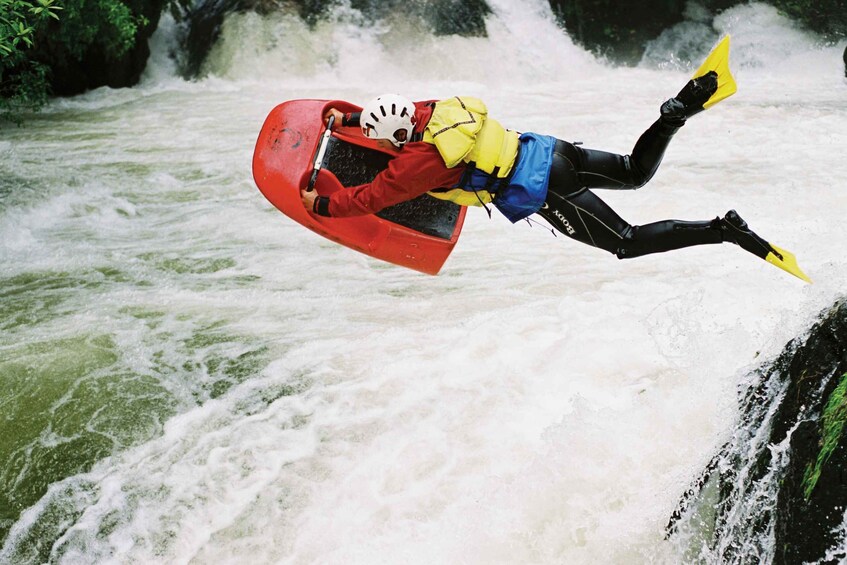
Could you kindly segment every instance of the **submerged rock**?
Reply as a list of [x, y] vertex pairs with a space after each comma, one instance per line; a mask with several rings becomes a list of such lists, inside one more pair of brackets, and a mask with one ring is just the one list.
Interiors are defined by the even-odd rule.
[[720, 450], [695, 484], [683, 497], [668, 526], [668, 535], [681, 538], [689, 543], [695, 558], [715, 559], [720, 562], [772, 562], [776, 563], [841, 562], [847, 557], [847, 363], [847, 300], [841, 300], [822, 315], [806, 336], [792, 340], [776, 360], [755, 372], [741, 399], [742, 416], [732, 439]]
[[[281, 9], [294, 10], [302, 19], [311, 25], [328, 16], [341, 3], [312, 0], [294, 0], [281, 5], [274, 0], [195, 0], [178, 15], [183, 27], [180, 41], [183, 52], [180, 56], [180, 65], [183, 75], [189, 78], [199, 75], [206, 57], [218, 39], [224, 19], [228, 13], [253, 11], [263, 15]], [[485, 0], [351, 0], [348, 5], [361, 14], [365, 20], [373, 23], [394, 18], [410, 21], [429, 29], [436, 35], [484, 36], [486, 32], [484, 17], [491, 12]]]

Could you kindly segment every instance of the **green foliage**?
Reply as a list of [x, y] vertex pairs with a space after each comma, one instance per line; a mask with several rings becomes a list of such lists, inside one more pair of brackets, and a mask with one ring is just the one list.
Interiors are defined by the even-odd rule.
[[87, 49], [93, 46], [101, 49], [112, 58], [118, 58], [133, 47], [139, 27], [147, 25], [147, 19], [136, 14], [133, 10], [132, 2], [125, 2], [118, 0], [77, 0], [67, 4], [65, 13], [55, 36], [50, 39], [60, 46], [67, 57], [78, 60], [82, 59]]
[[5, 63], [8, 58], [16, 59], [25, 47], [33, 47], [33, 38], [36, 28], [51, 18], [58, 19], [57, 11], [62, 10], [61, 6], [55, 4], [55, 0], [38, 0], [34, 2], [29, 0], [0, 0], [0, 58]]
[[0, 86], [0, 119], [9, 119], [19, 123], [19, 111], [37, 109], [47, 101], [47, 67], [28, 58], [28, 52], [34, 45], [37, 32], [45, 28], [50, 20], [59, 20], [58, 12], [63, 9], [55, 0], [0, 0]]
[[47, 103], [49, 86], [47, 78], [48, 67], [38, 62], [30, 61], [7, 79], [4, 79], [0, 88], [0, 120], [7, 120], [19, 125], [21, 121], [21, 111], [35, 111]]
[[151, 24], [143, 12], [151, 8], [161, 9], [161, 1], [153, 0], [0, 0], [0, 118], [20, 123], [20, 112], [37, 109], [45, 103], [50, 92], [50, 85], [59, 69], [65, 75], [74, 73], [67, 70], [84, 63], [93, 52], [102, 59], [116, 61], [134, 47], [140, 35], [140, 30]]
[[810, 497], [820, 476], [823, 466], [839, 444], [847, 419], [847, 373], [841, 377], [841, 382], [831, 394], [823, 411], [821, 430], [821, 448], [815, 463], [809, 463], [806, 469], [803, 480], [804, 496], [807, 501]]

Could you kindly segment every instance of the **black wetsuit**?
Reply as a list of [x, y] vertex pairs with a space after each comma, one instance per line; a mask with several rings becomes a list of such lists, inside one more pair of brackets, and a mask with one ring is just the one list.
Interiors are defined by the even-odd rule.
[[659, 166], [669, 141], [679, 128], [665, 123], [660, 118], [640, 137], [631, 154], [626, 156], [585, 148], [560, 140], [556, 144], [546, 203], [538, 213], [558, 231], [574, 239], [616, 254], [618, 258], [629, 258], [696, 245], [723, 242], [723, 237], [719, 221], [690, 221], [668, 220], [637, 226], [627, 223], [590, 189], [613, 189], [618, 190], [637, 189], [650, 180]]

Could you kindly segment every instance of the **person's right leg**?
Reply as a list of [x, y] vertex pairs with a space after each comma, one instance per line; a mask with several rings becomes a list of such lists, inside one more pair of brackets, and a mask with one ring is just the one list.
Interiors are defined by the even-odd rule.
[[722, 243], [724, 239], [720, 219], [697, 221], [666, 220], [635, 227], [622, 219], [601, 199], [588, 189], [564, 198], [555, 191], [549, 191], [545, 204], [538, 213], [558, 231], [583, 243], [609, 251], [621, 259], [668, 251], [696, 245]]

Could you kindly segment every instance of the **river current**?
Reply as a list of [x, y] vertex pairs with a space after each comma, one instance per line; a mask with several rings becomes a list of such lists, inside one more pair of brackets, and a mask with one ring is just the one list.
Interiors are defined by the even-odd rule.
[[[0, 132], [0, 563], [241, 563], [246, 555], [254, 563], [677, 563], [691, 552], [684, 539], [664, 540], [664, 527], [682, 492], [733, 430], [738, 386], [751, 368], [774, 355], [845, 290], [847, 92], [841, 60], [844, 45], [825, 46], [764, 5], [738, 7], [706, 22], [688, 22], [653, 43], [639, 68], [617, 68], [584, 52], [556, 26], [545, 2], [499, 2], [487, 22], [488, 38], [435, 37], [397, 22], [365, 27], [349, 9], [310, 30], [291, 14], [231, 16], [200, 80], [178, 79], [167, 56], [172, 32], [166, 24], [153, 39], [154, 60], [138, 88], [94, 92], [53, 103], [22, 126]], [[503, 124], [626, 154], [722, 33], [731, 33], [738, 94], [691, 120], [676, 136], [656, 177], [640, 191], [599, 193], [625, 218], [636, 225], [666, 218], [709, 219], [735, 208], [763, 237], [794, 252], [815, 284], [808, 286], [734, 246], [707, 246], [625, 261], [526, 223], [515, 224], [472, 208], [459, 243], [439, 276], [431, 277], [379, 262], [322, 239], [279, 214], [257, 191], [249, 169], [256, 136], [270, 108], [291, 98], [339, 98], [361, 103], [386, 90], [417, 99], [479, 95]]]

